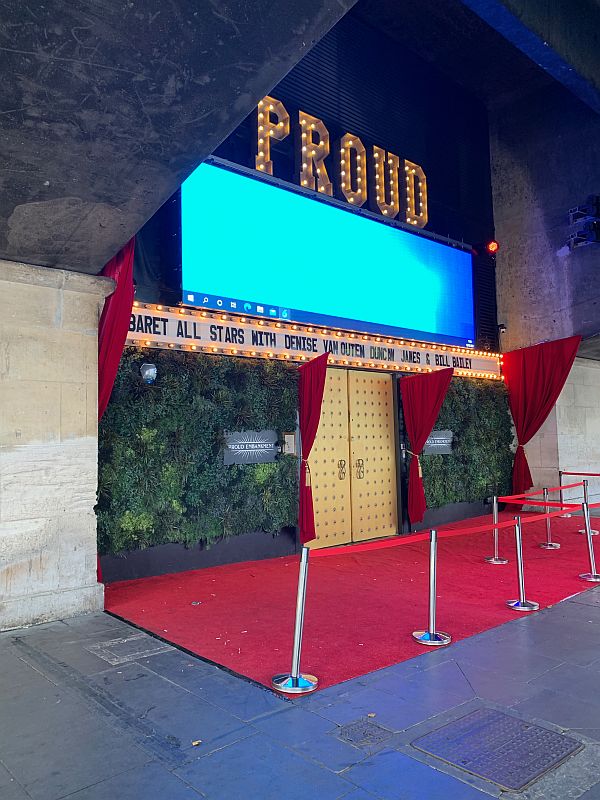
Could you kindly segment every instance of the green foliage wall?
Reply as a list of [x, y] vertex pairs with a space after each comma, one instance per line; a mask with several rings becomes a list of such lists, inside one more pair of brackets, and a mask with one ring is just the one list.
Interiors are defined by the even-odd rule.
[[[285, 455], [272, 465], [223, 466], [223, 431], [273, 429], [281, 432], [295, 429], [297, 402], [297, 369], [278, 362], [222, 357], [163, 350], [146, 351], [126, 347], [120, 366], [113, 393], [99, 430], [99, 472], [98, 529], [100, 553], [113, 553], [171, 542], [193, 544], [257, 530], [275, 533], [297, 522], [297, 460]], [[451, 456], [423, 456], [422, 462], [428, 507], [433, 508], [460, 501], [480, 501], [496, 487], [500, 494], [510, 491], [512, 429], [505, 388], [501, 382], [455, 378], [452, 382], [435, 428], [452, 430], [456, 441]], [[158, 379], [154, 386], [143, 385], [138, 368], [146, 360], [158, 366]]]
[[449, 455], [423, 456], [421, 460], [425, 490], [428, 507], [437, 508], [450, 503], [480, 501], [496, 491], [500, 494], [510, 494], [512, 461], [511, 445], [513, 436], [506, 389], [502, 382], [473, 379], [453, 378], [434, 429], [448, 429], [454, 432], [453, 452]]
[[[99, 429], [99, 496], [97, 510], [100, 553], [112, 553], [169, 542], [193, 543], [214, 541], [222, 537], [258, 530], [276, 532], [297, 522], [297, 462], [294, 456], [281, 456], [275, 464], [223, 466], [223, 431], [274, 429], [279, 432], [295, 430], [297, 402], [297, 370], [282, 363], [156, 350], [150, 352], [126, 347], [112, 395]], [[138, 367], [146, 360], [158, 366], [158, 380], [151, 387], [142, 383]]]

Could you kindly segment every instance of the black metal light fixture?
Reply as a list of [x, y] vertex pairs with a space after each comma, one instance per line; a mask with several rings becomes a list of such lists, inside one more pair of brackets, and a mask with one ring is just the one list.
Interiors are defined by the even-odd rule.
[[600, 243], [600, 195], [589, 195], [586, 202], [569, 210], [569, 225], [578, 227], [568, 238], [568, 245], [571, 250], [587, 245]]

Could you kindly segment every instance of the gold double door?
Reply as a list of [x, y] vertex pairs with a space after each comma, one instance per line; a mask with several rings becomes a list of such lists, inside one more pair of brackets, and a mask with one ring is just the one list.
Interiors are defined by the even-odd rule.
[[309, 461], [310, 465], [317, 538], [310, 544], [314, 549], [397, 534], [397, 502], [395, 424], [392, 375], [374, 372], [328, 368], [319, 428]]

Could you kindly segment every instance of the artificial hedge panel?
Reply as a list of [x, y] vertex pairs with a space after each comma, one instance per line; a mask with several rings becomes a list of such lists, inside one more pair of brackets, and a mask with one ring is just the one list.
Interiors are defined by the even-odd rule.
[[[276, 533], [297, 523], [297, 459], [292, 456], [281, 456], [275, 464], [228, 466], [223, 465], [223, 431], [273, 429], [280, 433], [294, 430], [296, 423], [298, 370], [281, 362], [232, 358], [166, 350], [147, 351], [126, 347], [108, 408], [99, 427], [99, 468], [98, 531], [100, 554], [113, 553], [167, 543], [208, 544], [224, 537], [259, 530]], [[435, 428], [454, 431], [454, 448], [451, 455], [422, 457], [422, 464], [428, 508], [437, 508], [455, 502], [479, 502], [495, 490], [501, 495], [510, 491], [512, 429], [505, 387], [501, 382], [453, 378]], [[139, 367], [146, 360], [158, 365], [157, 383], [149, 386], [142, 383]]]
[[[173, 542], [188, 544], [207, 543], [227, 536], [259, 530], [275, 533], [297, 522], [297, 459], [292, 456], [280, 456], [274, 464], [227, 466], [223, 465], [223, 431], [274, 429], [279, 433], [295, 430], [297, 403], [297, 370], [282, 363], [158, 350], [150, 352], [134, 348], [125, 348], [111, 398], [99, 429], [99, 495], [97, 504], [99, 552], [103, 554]], [[158, 376], [155, 385], [144, 385], [138, 368], [145, 360], [157, 364]]]
[[492, 494], [509, 494], [511, 488], [512, 450], [513, 431], [506, 389], [501, 381], [453, 378], [435, 426], [439, 430], [451, 429], [454, 434], [453, 452], [448, 455], [423, 456], [421, 460], [426, 499], [429, 508], [438, 508], [448, 504], [460, 502], [478, 502]]

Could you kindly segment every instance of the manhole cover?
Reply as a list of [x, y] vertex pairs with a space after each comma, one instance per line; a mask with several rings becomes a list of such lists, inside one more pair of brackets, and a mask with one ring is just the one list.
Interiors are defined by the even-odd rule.
[[413, 746], [464, 770], [495, 783], [506, 789], [519, 790], [531, 783], [582, 747], [581, 743], [569, 737], [490, 709], [480, 709], [413, 741]]
[[338, 734], [339, 738], [357, 746], [375, 745], [385, 741], [391, 737], [393, 733], [385, 728], [369, 720], [361, 719], [342, 726]]

